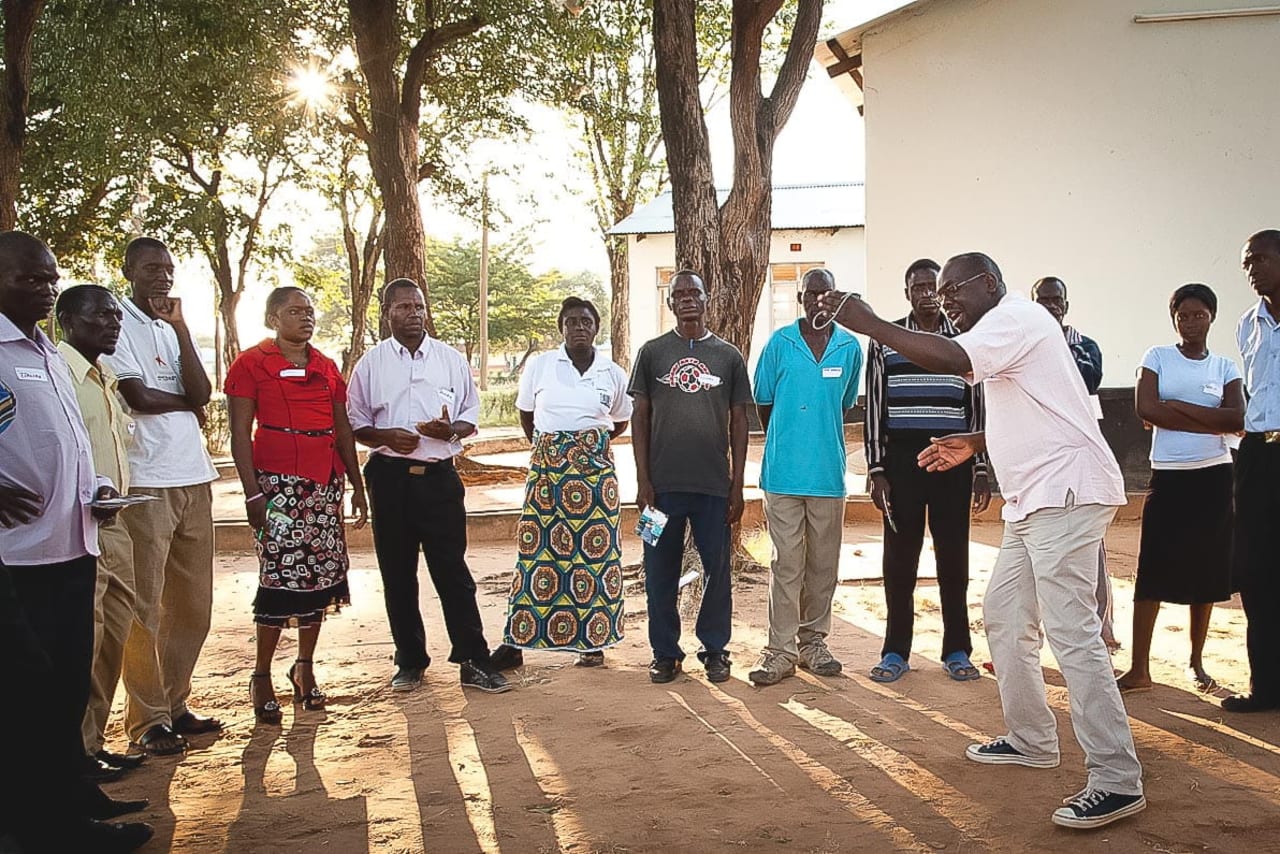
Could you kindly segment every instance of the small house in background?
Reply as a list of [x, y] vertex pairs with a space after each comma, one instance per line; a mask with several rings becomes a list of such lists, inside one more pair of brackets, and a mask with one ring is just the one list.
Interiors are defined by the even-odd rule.
[[[772, 200], [772, 231], [768, 277], [756, 311], [750, 357], [751, 367], [771, 332], [796, 320], [801, 315], [797, 295], [801, 278], [807, 270], [822, 266], [834, 273], [839, 289], [861, 291], [865, 280], [865, 260], [863, 190], [861, 182], [774, 186]], [[672, 200], [668, 190], [614, 226], [610, 234], [627, 235], [630, 278], [630, 326], [631, 358], [644, 342], [671, 329], [675, 319], [665, 304], [671, 278], [676, 270]], [[718, 199], [722, 204], [729, 191], [720, 190]]]

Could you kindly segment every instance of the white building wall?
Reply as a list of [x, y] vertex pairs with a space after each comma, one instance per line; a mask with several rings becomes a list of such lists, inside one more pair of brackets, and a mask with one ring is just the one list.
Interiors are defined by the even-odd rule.
[[1158, 24], [1134, 24], [1133, 15], [1233, 5], [1192, 0], [934, 0], [918, 15], [907, 14], [863, 37], [866, 106], [868, 289], [876, 307], [896, 316], [901, 303], [901, 273], [913, 258], [984, 250], [1000, 264], [1010, 287], [1026, 292], [1038, 277], [1057, 274], [1070, 286], [1070, 322], [1101, 343], [1107, 386], [1132, 386], [1134, 370], [1147, 346], [1175, 340], [1166, 308], [1170, 293], [1182, 283], [1204, 281], [1219, 295], [1220, 308], [1209, 346], [1235, 357], [1234, 321], [1255, 300], [1240, 270], [1240, 248], [1249, 234], [1266, 227], [1279, 227], [1280, 115], [1271, 83], [1280, 80], [1280, 16]]
[[[772, 234], [770, 264], [823, 265], [833, 273], [840, 289], [865, 292], [866, 247], [862, 227], [852, 227], [835, 230], [779, 230]], [[662, 317], [669, 317], [669, 311], [659, 296], [658, 270], [674, 266], [674, 236], [670, 234], [651, 234], [638, 241], [635, 235], [629, 236], [630, 298], [630, 337], [632, 358], [644, 342], [660, 334]], [[789, 322], [780, 303], [776, 311], [768, 282], [755, 314], [749, 366], [754, 371], [755, 358], [774, 329]], [[792, 297], [787, 303], [790, 321], [799, 316], [799, 306]], [[799, 244], [800, 250], [792, 250], [792, 244]]]

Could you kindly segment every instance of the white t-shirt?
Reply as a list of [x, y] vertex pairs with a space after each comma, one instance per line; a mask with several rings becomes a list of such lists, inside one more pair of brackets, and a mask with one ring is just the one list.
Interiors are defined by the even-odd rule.
[[563, 345], [556, 350], [536, 355], [528, 361], [521, 375], [516, 402], [517, 409], [534, 413], [534, 425], [538, 432], [578, 431], [599, 427], [611, 430], [615, 423], [630, 420], [633, 402], [627, 392], [627, 375], [618, 365], [598, 352], [591, 366], [581, 375], [575, 367]]
[[1118, 506], [1126, 502], [1123, 479], [1112, 452], [1102, 436], [1085, 387], [1058, 323], [1040, 306], [1018, 294], [1009, 293], [970, 330], [952, 339], [968, 353], [973, 370], [967, 382], [982, 382], [986, 398], [986, 443], [1005, 501], [1002, 518], [1017, 522], [1039, 509], [1088, 504]]
[[[1157, 376], [1159, 400], [1174, 400], [1207, 407], [1217, 407], [1221, 405], [1225, 388], [1231, 381], [1241, 379], [1241, 374], [1233, 360], [1211, 353], [1204, 359], [1188, 359], [1174, 344], [1150, 348], [1142, 359], [1141, 367], [1151, 370]], [[1150, 457], [1153, 469], [1177, 469], [1202, 468], [1231, 462], [1229, 447], [1222, 434], [1202, 434], [1154, 427]]]
[[[190, 411], [178, 411], [156, 414], [129, 411], [135, 422], [134, 439], [128, 450], [132, 486], [154, 488], [180, 487], [207, 483], [217, 479], [217, 474], [205, 446], [204, 438], [195, 414]], [[128, 298], [120, 300], [123, 312], [122, 330], [115, 354], [101, 358], [116, 374], [120, 381], [141, 380], [147, 387], [178, 395], [186, 394], [181, 378], [180, 351], [176, 330], [167, 322], [149, 317]]]

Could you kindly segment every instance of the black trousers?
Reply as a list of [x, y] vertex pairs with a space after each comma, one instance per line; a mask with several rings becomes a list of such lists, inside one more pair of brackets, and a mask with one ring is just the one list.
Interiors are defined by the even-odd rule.
[[465, 560], [467, 540], [464, 488], [451, 461], [427, 463], [372, 454], [364, 470], [370, 494], [373, 537], [384, 588], [386, 608], [396, 650], [395, 661], [399, 667], [421, 669], [430, 664], [419, 600], [418, 555], [421, 550], [440, 601], [452, 647], [449, 661], [457, 663], [469, 660], [487, 662], [489, 654], [476, 599], [476, 586]]
[[1251, 693], [1262, 701], [1280, 703], [1280, 559], [1275, 550], [1274, 531], [1280, 507], [1280, 443], [1266, 443], [1262, 434], [1248, 433], [1242, 441], [1235, 466], [1234, 502], [1235, 508], [1233, 583], [1240, 591], [1247, 620], [1246, 642], [1251, 674]]
[[943, 658], [956, 651], [972, 652], [967, 605], [967, 588], [969, 577], [969, 535], [973, 468], [971, 462], [945, 472], [928, 473], [917, 465], [916, 456], [924, 446], [924, 441], [896, 441], [890, 436], [885, 472], [890, 484], [890, 502], [897, 532], [884, 523], [883, 575], [887, 610], [887, 625], [882, 655], [893, 652], [907, 659], [912, 649], [914, 614], [914, 594], [926, 523], [933, 539], [944, 627], [941, 653]]

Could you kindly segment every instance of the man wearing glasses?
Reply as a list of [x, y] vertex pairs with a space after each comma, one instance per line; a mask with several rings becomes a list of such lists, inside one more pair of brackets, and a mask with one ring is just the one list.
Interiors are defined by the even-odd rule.
[[966, 757], [982, 764], [1053, 768], [1060, 762], [1055, 716], [1048, 706], [1040, 660], [1041, 622], [1068, 688], [1073, 728], [1089, 769], [1087, 785], [1051, 815], [1053, 823], [1072, 828], [1097, 828], [1141, 811], [1146, 806], [1139, 763], [1096, 610], [1096, 553], [1117, 506], [1125, 504], [1124, 479], [1099, 429], [1085, 387], [1056, 322], [1047, 312], [1019, 294], [1008, 292], [996, 262], [980, 252], [950, 258], [938, 277], [943, 309], [961, 331], [954, 339], [906, 329], [879, 319], [865, 302], [833, 294], [824, 298], [843, 326], [868, 335], [927, 369], [963, 376], [971, 384], [982, 383], [986, 396], [986, 430], [934, 439], [918, 459], [929, 472], [953, 469], [987, 448], [999, 477], [1004, 501], [1004, 537], [984, 602], [984, 619], [1009, 734], [966, 749]]
[[[873, 340], [869, 346], [864, 441], [872, 501], [884, 516], [882, 561], [887, 622], [881, 662], [870, 670], [872, 680], [892, 683], [908, 671], [913, 637], [914, 593], [927, 518], [933, 541], [944, 628], [941, 657], [948, 675], [957, 682], [981, 678], [972, 664], [967, 600], [970, 506], [981, 513], [991, 501], [985, 452], [948, 471], [927, 472], [915, 462], [932, 437], [983, 430], [982, 387], [970, 387], [962, 377], [921, 367], [889, 345]], [[937, 291], [938, 263], [925, 257], [907, 267], [905, 294], [911, 306], [910, 314], [894, 323], [908, 330], [953, 337], [959, 332], [943, 313]]]

